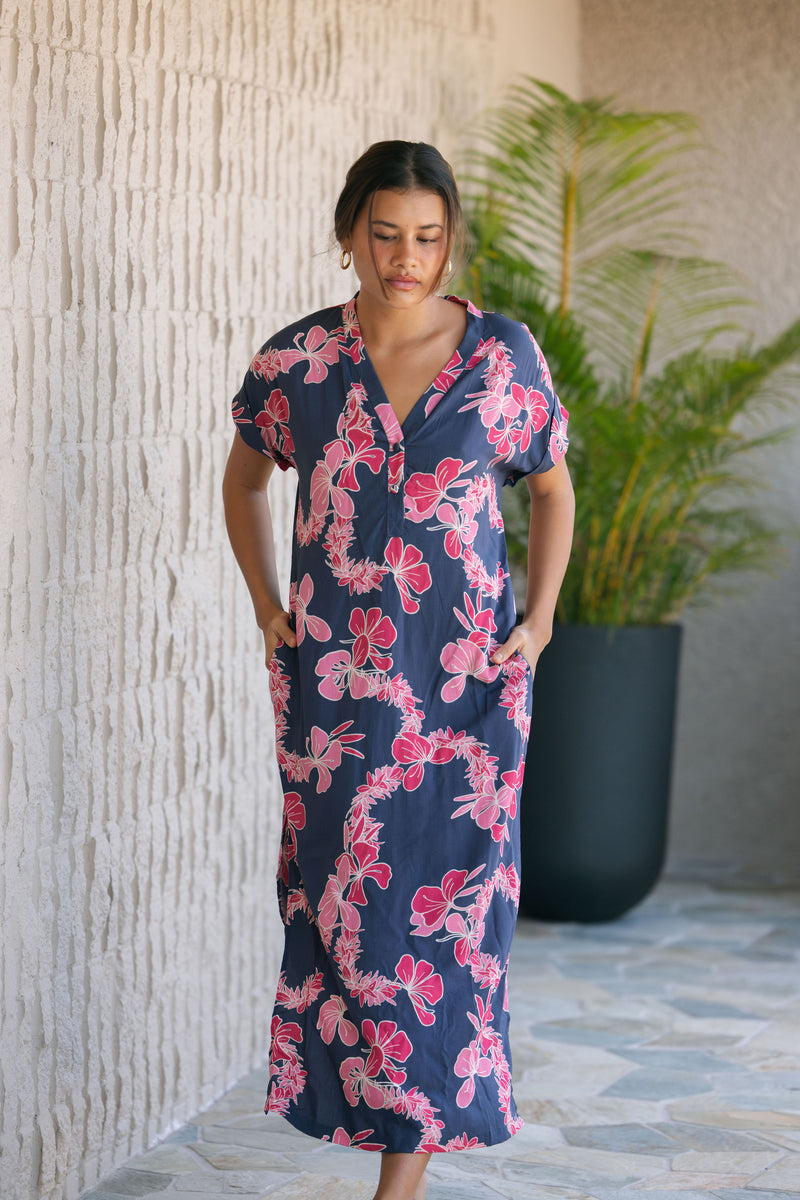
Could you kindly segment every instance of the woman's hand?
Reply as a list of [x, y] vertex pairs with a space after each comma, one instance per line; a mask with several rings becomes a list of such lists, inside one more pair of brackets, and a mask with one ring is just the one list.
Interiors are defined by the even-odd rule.
[[531, 499], [528, 551], [527, 590], [524, 618], [510, 633], [505, 643], [497, 648], [490, 658], [493, 663], [500, 664], [516, 652], [522, 653], [534, 672], [539, 655], [551, 639], [556, 601], [568, 562], [572, 538], [574, 511], [574, 496], [566, 462], [562, 459], [546, 473], [527, 475], [526, 480]]
[[511, 631], [507, 640], [492, 653], [491, 662], [498, 665], [510, 658], [516, 653], [521, 653], [534, 673], [539, 655], [550, 640], [552, 635], [552, 627], [547, 630], [537, 629], [522, 622]]
[[275, 650], [280, 644], [284, 643], [293, 648], [297, 645], [296, 635], [290, 624], [290, 614], [283, 610], [276, 610], [273, 616], [260, 626], [264, 635], [265, 653], [265, 662], [268, 669]]

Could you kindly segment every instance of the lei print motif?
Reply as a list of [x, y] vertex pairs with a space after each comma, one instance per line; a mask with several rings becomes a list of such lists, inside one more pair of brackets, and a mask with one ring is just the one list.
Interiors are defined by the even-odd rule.
[[[278, 883], [286, 946], [273, 1017], [267, 1107], [320, 1138], [369, 1150], [441, 1152], [503, 1141], [522, 1125], [513, 1103], [508, 1045], [507, 969], [519, 891], [516, 865], [518, 800], [530, 723], [531, 671], [521, 654], [495, 665], [490, 657], [515, 622], [497, 490], [505, 482], [555, 463], [566, 448], [566, 414], [556, 402], [542, 354], [525, 327], [467, 306], [467, 335], [401, 427], [368, 361], [352, 301], [291, 326], [256, 355], [232, 410], [244, 439], [286, 468], [304, 454], [299, 469], [290, 602], [298, 647], [279, 647], [269, 666], [278, 762], [285, 790]], [[308, 1085], [332, 1107], [321, 1113]], [[442, 1091], [442, 1063], [451, 1080]]]

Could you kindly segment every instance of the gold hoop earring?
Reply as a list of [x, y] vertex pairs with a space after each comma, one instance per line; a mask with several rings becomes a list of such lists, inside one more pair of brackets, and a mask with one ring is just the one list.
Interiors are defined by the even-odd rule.
[[348, 249], [346, 250], [342, 249], [340, 256], [340, 266], [342, 270], [346, 270], [350, 267], [352, 260], [352, 252]]
[[447, 270], [447, 274], [451, 276], [453, 270], [452, 265], [452, 260], [450, 259], [448, 261]]

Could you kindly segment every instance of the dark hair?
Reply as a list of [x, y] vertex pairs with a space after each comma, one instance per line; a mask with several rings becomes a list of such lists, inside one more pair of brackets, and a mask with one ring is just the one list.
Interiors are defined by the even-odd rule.
[[432, 286], [432, 292], [438, 288], [445, 273], [447, 257], [459, 260], [463, 250], [465, 223], [457, 186], [451, 167], [435, 147], [428, 143], [388, 140], [372, 144], [351, 166], [336, 205], [334, 217], [334, 234], [339, 243], [351, 235], [356, 219], [366, 204], [371, 212], [375, 193], [380, 190], [406, 191], [416, 188], [439, 194], [444, 204], [448, 252], [438, 276]]

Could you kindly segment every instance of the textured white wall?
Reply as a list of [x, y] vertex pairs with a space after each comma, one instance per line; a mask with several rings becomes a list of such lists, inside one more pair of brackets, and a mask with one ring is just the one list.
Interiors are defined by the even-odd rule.
[[[632, 106], [687, 110], [699, 117], [709, 147], [713, 194], [686, 198], [691, 215], [705, 222], [704, 252], [733, 264], [749, 277], [759, 307], [752, 313], [752, 327], [758, 336], [770, 336], [800, 315], [800, 70], [800, 5], [784, 0], [598, 0], [581, 0], [581, 78], [583, 94], [616, 94]], [[793, 544], [789, 566], [744, 587], [739, 594], [715, 608], [687, 616], [680, 694], [670, 861], [672, 871], [730, 872], [769, 879], [800, 878], [800, 603], [800, 554]], [[770, 489], [765, 502], [800, 523], [800, 438], [771, 449], [761, 462]], [[797, 405], [777, 423], [799, 420]]]
[[[250, 607], [223, 534], [219, 484], [231, 433], [227, 405], [257, 344], [289, 318], [347, 295], [353, 286], [328, 252], [331, 209], [346, 166], [368, 142], [385, 135], [433, 139], [452, 154], [471, 115], [488, 100], [512, 29], [497, 30], [489, 0], [2, 0], [0, 20], [0, 545], [4, 658], [0, 744], [0, 918], [3, 927], [0, 1032], [1, 1197], [6, 1200], [73, 1198], [102, 1174], [204, 1105], [244, 1070], [263, 1061], [280, 940], [273, 889], [279, 802], [265, 674]], [[288, 529], [289, 481], [284, 479], [276, 516]]]

